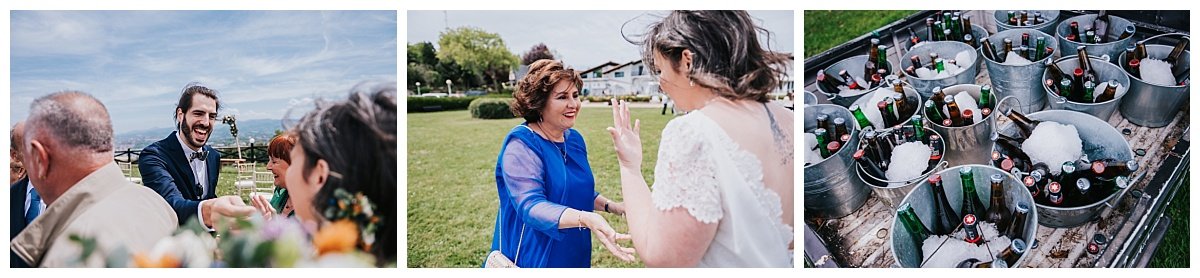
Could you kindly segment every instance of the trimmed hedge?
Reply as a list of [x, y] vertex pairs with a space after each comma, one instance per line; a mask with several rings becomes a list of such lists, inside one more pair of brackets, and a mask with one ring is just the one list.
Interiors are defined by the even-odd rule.
[[473, 118], [484, 119], [510, 119], [515, 117], [514, 113], [510, 110], [510, 105], [513, 99], [495, 98], [481, 98], [470, 102], [468, 109]]
[[[622, 96], [616, 96], [617, 99], [622, 100], [628, 102], [648, 102], [651, 100], [651, 96], [642, 96], [624, 95]], [[589, 102], [596, 103], [605, 103], [610, 102], [613, 98], [613, 96], [589, 96], [585, 97]]]
[[467, 109], [473, 100], [477, 99], [477, 97], [447, 97], [443, 98], [431, 97], [421, 97], [409, 96], [407, 99], [407, 108], [409, 113], [418, 112], [433, 112], [440, 111], [463, 110]]

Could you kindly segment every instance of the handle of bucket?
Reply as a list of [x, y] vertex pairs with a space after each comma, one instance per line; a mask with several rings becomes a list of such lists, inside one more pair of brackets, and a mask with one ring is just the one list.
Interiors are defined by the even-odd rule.
[[[1006, 96], [996, 103], [995, 108], [992, 112], [993, 114], [998, 113], [1003, 113], [1001, 109], [1000, 110], [1001, 105], [1005, 103], [1010, 99], [1014, 100], [1018, 103], [1018, 107], [1023, 106], [1023, 102], [1018, 98], [1014, 96]], [[997, 116], [990, 119], [992, 126], [996, 126], [996, 122], [999, 117]], [[1010, 104], [1009, 108], [1013, 107]]]
[[1190, 35], [1185, 33], [1164, 33], [1166, 34], [1161, 34], [1145, 38], [1145, 39], [1136, 42], [1139, 44], [1143, 44], [1157, 38], [1169, 36], [1176, 36], [1176, 35], [1180, 36], [1184, 39], [1186, 39], [1190, 41]]

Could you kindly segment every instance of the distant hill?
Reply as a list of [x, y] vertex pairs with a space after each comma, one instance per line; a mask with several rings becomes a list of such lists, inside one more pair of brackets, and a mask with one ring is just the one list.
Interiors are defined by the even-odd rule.
[[[252, 120], [239, 120], [237, 124], [239, 129], [239, 140], [244, 144], [248, 144], [249, 138], [255, 138], [255, 145], [268, 143], [275, 135], [277, 130], [284, 130], [280, 119], [254, 119]], [[140, 149], [152, 143], [162, 139], [176, 129], [173, 127], [159, 127], [116, 134], [114, 140], [115, 150], [119, 151], [127, 149]], [[209, 141], [210, 145], [217, 147], [234, 144], [234, 140], [229, 130], [229, 125], [217, 123], [214, 127]]]

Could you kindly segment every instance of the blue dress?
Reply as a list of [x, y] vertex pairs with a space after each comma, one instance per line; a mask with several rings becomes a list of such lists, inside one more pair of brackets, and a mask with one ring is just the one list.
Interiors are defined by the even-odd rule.
[[566, 130], [565, 142], [557, 143], [542, 138], [524, 123], [513, 128], [505, 139], [497, 160], [495, 175], [499, 201], [499, 207], [494, 228], [491, 250], [499, 250], [523, 268], [538, 267], [590, 267], [591, 255], [591, 231], [585, 228], [558, 228], [560, 215], [568, 208], [583, 211], [593, 211], [596, 195], [594, 179], [587, 158], [586, 145], [581, 135], [573, 129]]

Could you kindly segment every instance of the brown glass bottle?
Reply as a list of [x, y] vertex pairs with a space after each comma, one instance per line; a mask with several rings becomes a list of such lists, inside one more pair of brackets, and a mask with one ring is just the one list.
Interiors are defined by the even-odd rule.
[[999, 231], [1003, 231], [1007, 229], [1012, 215], [1005, 198], [1005, 192], [1003, 184], [1004, 180], [1004, 176], [1001, 174], [994, 174], [990, 176], [990, 202], [985, 221], [994, 223]]

